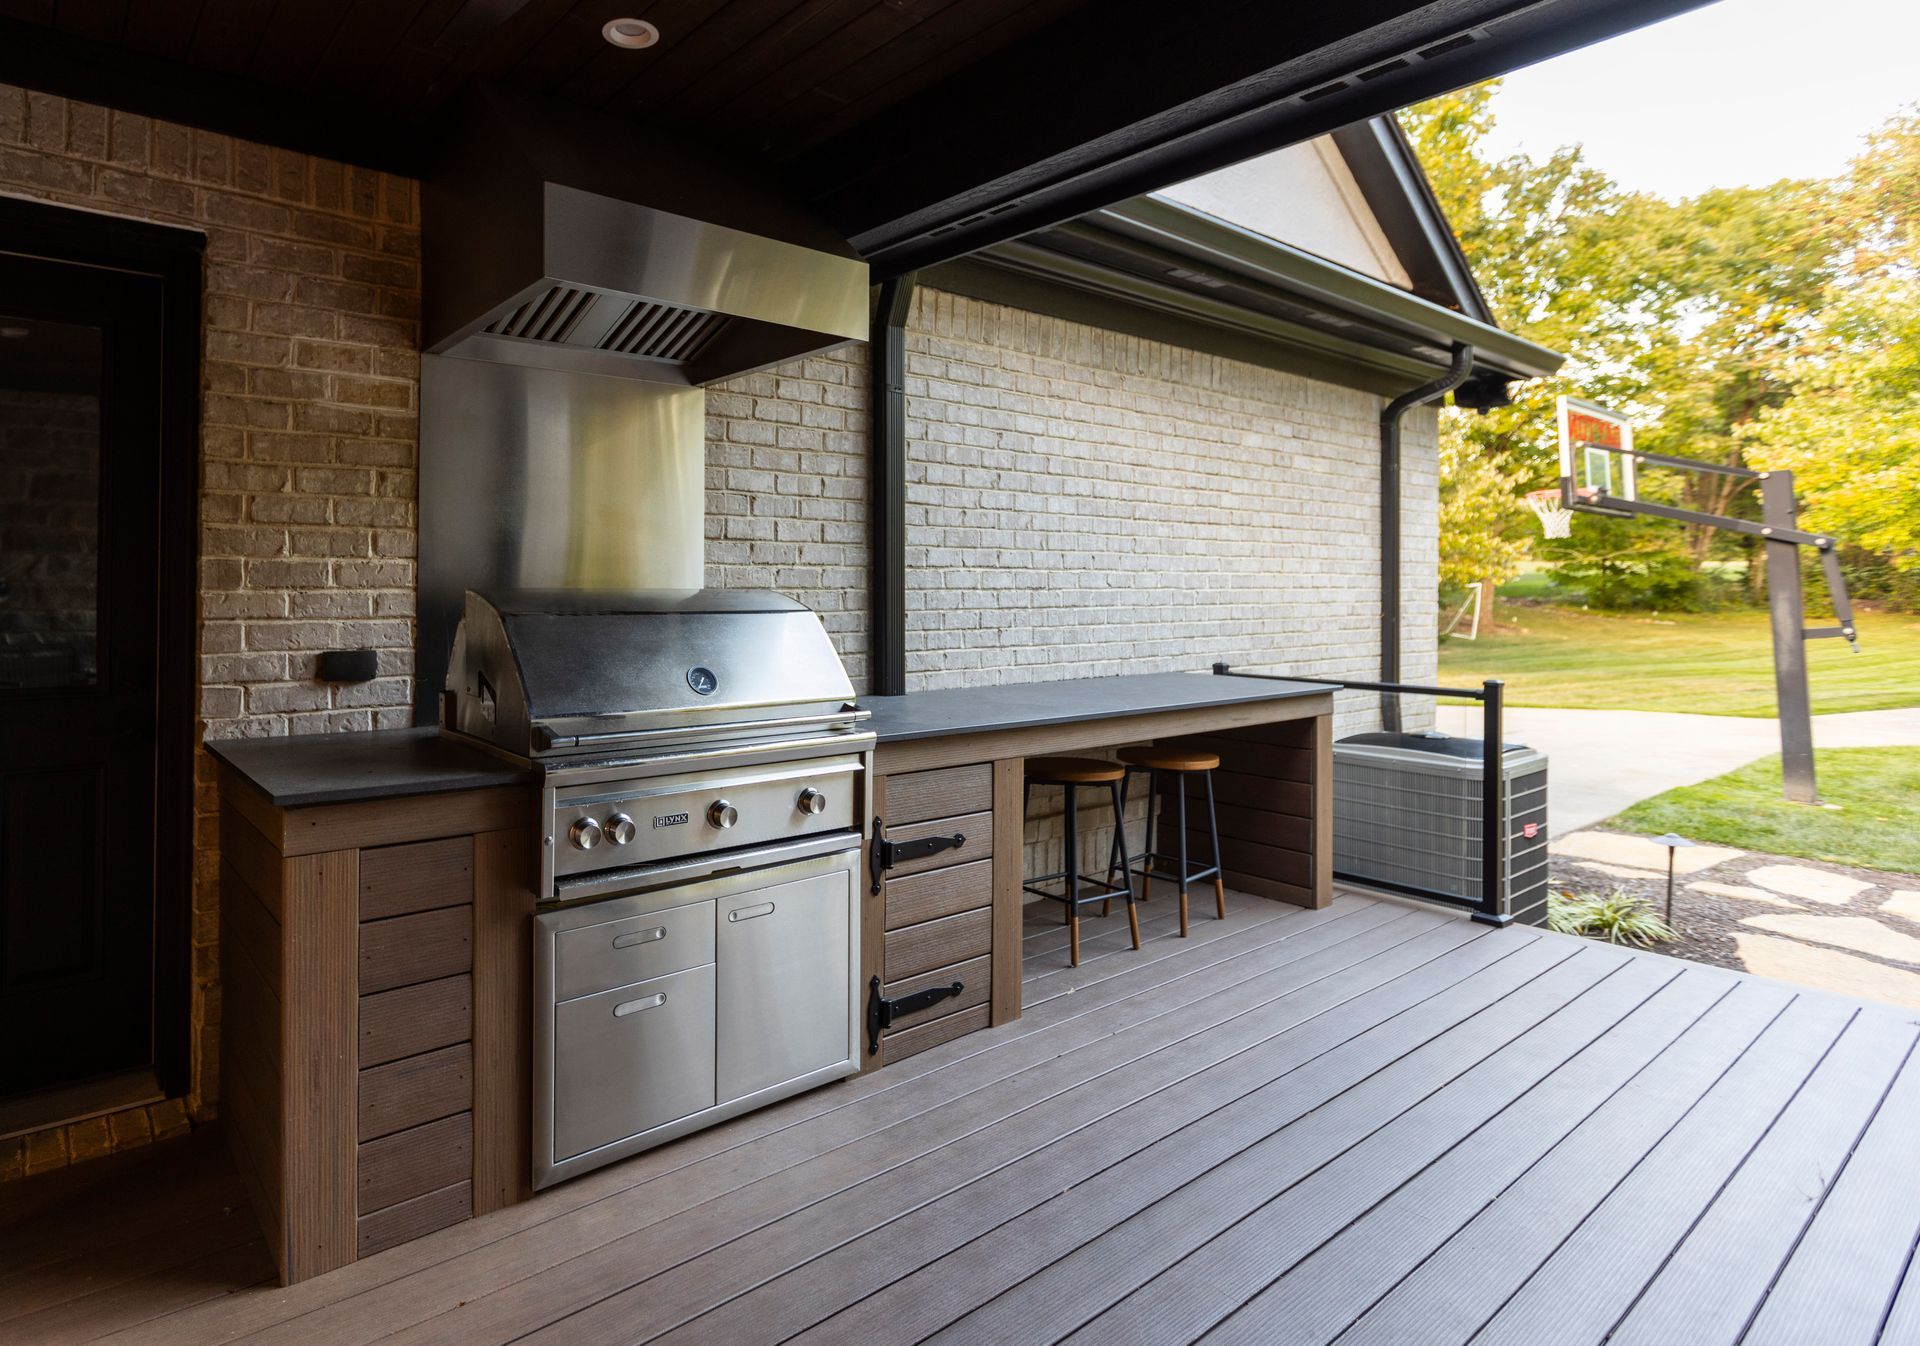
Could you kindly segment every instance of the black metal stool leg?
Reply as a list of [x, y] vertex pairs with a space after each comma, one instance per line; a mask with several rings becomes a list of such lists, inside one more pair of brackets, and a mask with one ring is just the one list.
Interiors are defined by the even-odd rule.
[[[1124, 893], [1133, 947], [1136, 951], [1141, 948], [1141, 935], [1136, 902], [1130, 882]], [[1123, 803], [1121, 783], [1110, 783], [1109, 788], [1112, 793], [1116, 824], [1116, 834], [1120, 832]]]
[[1064, 839], [1065, 877], [1070, 934], [1070, 966], [1077, 967], [1080, 961], [1079, 906], [1079, 882], [1078, 873], [1076, 787], [1070, 783], [1064, 786], [1065, 802], [1065, 835]]
[[1215, 872], [1214, 879], [1216, 887], [1217, 911], [1218, 919], [1224, 921], [1226, 917], [1223, 876], [1224, 871], [1220, 848], [1211, 771], [1204, 772], [1207, 800], [1209, 826]]
[[1177, 851], [1180, 921], [1180, 932], [1182, 939], [1188, 936], [1188, 876], [1189, 869], [1187, 831], [1187, 806], [1185, 773], [1173, 773], [1177, 789], [1178, 809], [1177, 820], [1178, 824]]
[[[1116, 887], [1116, 872], [1126, 873], [1128, 864], [1125, 846], [1124, 818], [1128, 787], [1132, 772], [1130, 767], [1123, 775], [1118, 785], [1118, 802], [1116, 806], [1113, 843], [1110, 849], [1110, 861], [1107, 879], [1109, 887]], [[1128, 874], [1128, 886], [1131, 891], [1131, 878]]]
[[1140, 901], [1150, 900], [1150, 886], [1155, 847], [1156, 808], [1159, 781], [1157, 772], [1147, 769], [1147, 814], [1145, 822], [1145, 848], [1142, 855]]

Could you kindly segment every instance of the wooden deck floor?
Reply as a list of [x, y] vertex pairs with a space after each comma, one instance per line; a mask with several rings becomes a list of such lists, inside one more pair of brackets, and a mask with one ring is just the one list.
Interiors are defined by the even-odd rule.
[[1022, 1020], [692, 1137], [499, 1212], [290, 1289], [251, 1288], [263, 1271], [229, 1176], [204, 1150], [120, 1176], [90, 1199], [17, 1192], [0, 1237], [0, 1340], [355, 1343], [922, 1342], [1513, 1343], [1920, 1342], [1920, 1079], [1912, 1015], [1530, 930], [1499, 930], [1348, 893], [1319, 913], [1235, 896], [1226, 922], [1196, 918], [1191, 940], [1168, 938], [1171, 903], [1154, 902], [1144, 951], [1125, 948], [1125, 920], [1094, 921], [1082, 968], [1069, 972], [1051, 909], [1026, 934], [1028, 1012]]

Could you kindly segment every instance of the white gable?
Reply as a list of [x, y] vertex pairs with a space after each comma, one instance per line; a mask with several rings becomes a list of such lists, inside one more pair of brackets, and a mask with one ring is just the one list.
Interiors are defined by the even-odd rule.
[[1411, 281], [1371, 212], [1342, 155], [1329, 136], [1322, 136], [1167, 188], [1155, 194], [1404, 289], [1411, 289]]

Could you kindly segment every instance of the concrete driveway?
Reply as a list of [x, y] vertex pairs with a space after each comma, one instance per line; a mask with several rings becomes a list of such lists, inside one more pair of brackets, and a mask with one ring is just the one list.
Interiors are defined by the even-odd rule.
[[[1546, 752], [1550, 759], [1550, 834], [1556, 837], [1590, 826], [1655, 793], [1719, 776], [1779, 749], [1777, 721], [1704, 715], [1595, 709], [1517, 709], [1507, 711], [1506, 738]], [[1920, 745], [1920, 707], [1814, 716], [1816, 748]], [[1481, 733], [1478, 707], [1438, 706], [1437, 726], [1447, 733], [1475, 738]]]

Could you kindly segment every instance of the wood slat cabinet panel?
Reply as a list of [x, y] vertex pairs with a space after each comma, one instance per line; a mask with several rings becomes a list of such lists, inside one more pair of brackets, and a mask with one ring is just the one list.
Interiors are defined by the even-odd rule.
[[377, 994], [362, 996], [359, 1003], [359, 1064], [363, 1069], [471, 1039], [472, 1025], [472, 978], [465, 973]]
[[888, 880], [886, 887], [885, 921], [887, 929], [895, 929], [989, 905], [992, 900], [992, 860], [985, 859]]
[[464, 1112], [359, 1145], [356, 1160], [359, 1216], [363, 1217], [384, 1208], [470, 1179], [472, 1160], [472, 1113]]
[[992, 767], [989, 762], [890, 776], [887, 783], [887, 821], [892, 827], [988, 811], [992, 806]]
[[359, 1072], [358, 1089], [358, 1138], [362, 1143], [471, 1108], [472, 1056], [470, 1043], [463, 1043]]
[[888, 1037], [882, 1043], [882, 1062], [889, 1065], [967, 1034], [989, 1027], [991, 1023], [991, 1007], [983, 1004], [961, 1012], [943, 1017]]
[[473, 845], [471, 837], [459, 836], [438, 840], [374, 848], [362, 852], [359, 915], [363, 922], [469, 903], [473, 895]]
[[466, 1180], [358, 1218], [356, 1225], [358, 1257], [365, 1257], [434, 1232], [469, 1218], [472, 1205], [472, 1181]]
[[470, 905], [363, 923], [359, 930], [359, 990], [364, 995], [472, 971], [472, 915]]
[[946, 998], [925, 1009], [907, 1016], [896, 1018], [888, 1032], [890, 1036], [988, 1002], [991, 992], [991, 957], [983, 956], [886, 984], [882, 992], [888, 999], [896, 999], [931, 987], [949, 985], [956, 981], [962, 982], [963, 989], [958, 995]]
[[888, 882], [933, 870], [990, 858], [993, 844], [992, 812], [985, 811], [898, 826], [888, 823], [885, 837], [897, 842], [937, 835], [962, 835], [965, 839], [961, 846], [895, 866], [888, 874]]
[[986, 955], [991, 952], [993, 925], [991, 908], [983, 908], [891, 931], [886, 934], [883, 981], [890, 983], [955, 963]]

